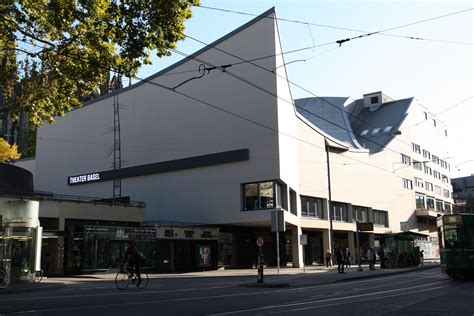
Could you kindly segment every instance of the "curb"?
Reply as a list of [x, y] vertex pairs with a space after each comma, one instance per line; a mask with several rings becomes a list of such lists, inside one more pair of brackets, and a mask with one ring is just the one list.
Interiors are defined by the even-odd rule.
[[56, 283], [54, 284], [44, 284], [40, 286], [37, 285], [29, 287], [21, 287], [15, 288], [15, 287], [3, 289], [0, 289], [0, 296], [6, 294], [17, 294], [33, 292], [47, 290], [51, 290], [60, 289], [66, 287], [66, 283]]
[[248, 283], [242, 283], [238, 284], [238, 287], [246, 287], [265, 288], [279, 288], [288, 287], [291, 285], [288, 283], [282, 283], [272, 282], [264, 283], [250, 282]]
[[356, 280], [363, 279], [374, 278], [388, 276], [400, 274], [403, 274], [417, 271], [438, 268], [441, 266], [439, 265], [429, 265], [431, 266], [426, 266], [418, 267], [411, 269], [404, 270], [398, 271], [393, 271], [385, 273], [376, 274], [359, 276], [349, 277], [344, 278], [335, 280], [328, 283], [336, 283], [340, 282]]

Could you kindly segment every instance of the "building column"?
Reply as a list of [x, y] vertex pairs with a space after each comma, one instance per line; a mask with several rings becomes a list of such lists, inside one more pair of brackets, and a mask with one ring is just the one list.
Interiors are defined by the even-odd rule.
[[369, 247], [374, 247], [375, 245], [374, 233], [369, 233]]
[[348, 234], [348, 247], [351, 254], [351, 264], [355, 264], [356, 252], [357, 251], [356, 248], [354, 237], [354, 233], [353, 231], [349, 231]]
[[331, 248], [330, 231], [327, 229], [325, 229], [321, 232], [323, 232], [323, 244], [324, 258], [328, 249], [331, 251], [332, 254], [333, 250]]
[[296, 227], [291, 227], [292, 239], [292, 257], [293, 267], [294, 267], [298, 268], [303, 267], [303, 247], [304, 246], [300, 245], [299, 239], [301, 234], [302, 234], [302, 230], [300, 226], [294, 226]]

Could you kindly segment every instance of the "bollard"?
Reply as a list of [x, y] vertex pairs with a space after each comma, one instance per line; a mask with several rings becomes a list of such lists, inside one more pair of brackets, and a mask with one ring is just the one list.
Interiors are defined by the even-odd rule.
[[264, 278], [263, 280], [264, 274], [264, 261], [263, 254], [259, 254], [258, 256], [257, 265], [258, 274], [257, 283], [264, 283]]

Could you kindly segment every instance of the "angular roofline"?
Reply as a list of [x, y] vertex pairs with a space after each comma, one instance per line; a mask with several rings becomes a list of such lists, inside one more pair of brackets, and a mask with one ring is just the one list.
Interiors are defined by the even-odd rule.
[[[272, 7], [258, 16], [234, 30], [204, 47], [190, 55], [167, 67], [158, 72], [147, 77], [125, 88], [120, 89], [117, 93], [122, 93], [138, 87], [162, 75], [194, 58], [199, 55], [208, 50], [209, 50], [233, 36], [248, 28], [254, 24], [265, 18], [272, 13], [275, 13], [275, 7]], [[97, 98], [84, 102], [82, 106], [72, 109], [74, 110], [79, 109], [85, 106], [104, 100], [108, 98], [113, 97], [113, 93], [108, 93]]]

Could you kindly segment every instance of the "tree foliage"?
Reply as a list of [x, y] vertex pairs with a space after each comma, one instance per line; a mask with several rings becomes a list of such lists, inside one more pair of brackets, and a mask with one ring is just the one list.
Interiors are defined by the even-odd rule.
[[105, 82], [111, 69], [125, 76], [134, 76], [142, 64], [151, 64], [150, 55], [153, 51], [160, 57], [170, 54], [169, 49], [176, 47], [176, 42], [184, 38], [184, 22], [191, 17], [191, 7], [198, 4], [199, 0], [0, 0], [0, 103], [13, 119], [17, 119], [21, 113], [26, 113], [33, 124], [37, 126], [47, 122], [54, 122], [53, 117], [62, 115], [66, 111], [81, 105], [81, 97], [89, 95]]
[[5, 162], [7, 162], [19, 159], [21, 155], [18, 153], [16, 145], [11, 145], [6, 141], [4, 139], [0, 138], [0, 163]]

